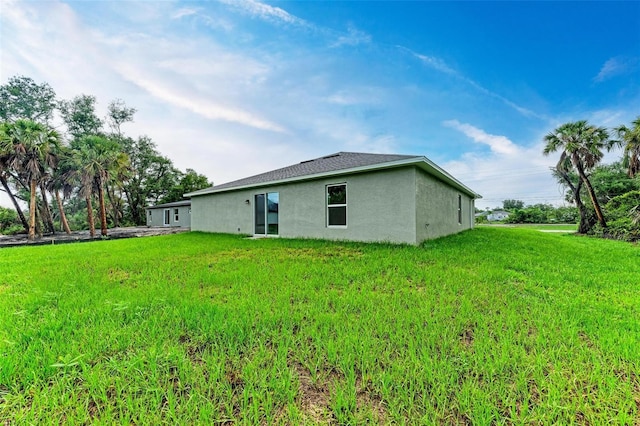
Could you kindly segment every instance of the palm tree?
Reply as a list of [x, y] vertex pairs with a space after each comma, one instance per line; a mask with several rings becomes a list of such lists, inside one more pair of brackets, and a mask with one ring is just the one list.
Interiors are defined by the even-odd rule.
[[15, 154], [13, 151], [13, 143], [9, 136], [11, 125], [7, 122], [0, 123], [0, 183], [12, 202], [24, 228], [25, 232], [28, 232], [29, 227], [28, 223], [16, 198], [9, 186], [9, 179], [11, 176], [11, 163]]
[[[70, 153], [68, 148], [60, 146], [60, 151], [56, 154], [59, 159], [57, 166], [53, 171], [51, 178], [47, 181], [47, 189], [55, 198], [60, 216], [60, 221], [65, 233], [70, 234], [71, 232], [65, 212], [62, 199], [63, 196], [66, 200], [70, 196], [73, 190], [73, 182], [70, 178], [71, 174], [70, 173], [71, 162], [69, 160]], [[60, 193], [62, 191], [62, 198]]]
[[73, 143], [75, 161], [79, 174], [79, 178], [81, 185], [81, 191], [87, 200], [88, 216], [91, 234], [94, 237], [93, 224], [93, 219], [91, 205], [91, 196], [92, 192], [96, 192], [98, 196], [101, 225], [101, 236], [107, 236], [107, 220], [105, 198], [105, 185], [112, 173], [116, 172], [116, 168], [122, 167], [127, 161], [127, 155], [121, 152], [117, 143], [100, 136], [85, 136]]
[[572, 166], [570, 159], [565, 152], [563, 152], [556, 166], [552, 168], [553, 173], [560, 183], [564, 184], [569, 187], [573, 201], [576, 205], [580, 216], [580, 220], [578, 226], [578, 233], [583, 234], [587, 233], [594, 223], [593, 216], [589, 215], [588, 211], [581, 198], [581, 191], [583, 183], [580, 178], [576, 179], [574, 173], [572, 178], [571, 168]]
[[640, 116], [632, 122], [633, 127], [630, 129], [623, 125], [620, 126], [614, 129], [620, 139], [616, 144], [624, 147], [623, 162], [624, 166], [628, 168], [628, 173], [631, 178], [639, 174], [640, 174]]
[[611, 144], [607, 130], [603, 127], [598, 127], [588, 124], [586, 120], [566, 123], [544, 137], [546, 145], [543, 151], [544, 156], [561, 149], [562, 154], [568, 157], [586, 188], [595, 210], [598, 221], [603, 228], [607, 226], [603, 213], [592, 185], [586, 173], [597, 165], [603, 157], [603, 149], [610, 149]]
[[60, 144], [61, 138], [55, 130], [47, 128], [45, 125], [28, 120], [18, 120], [13, 123], [9, 123], [5, 126], [3, 138], [3, 152], [8, 152], [8, 165], [19, 173], [23, 175], [29, 186], [30, 196], [29, 211], [30, 215], [29, 222], [28, 238], [31, 240], [35, 239], [36, 221], [36, 193], [38, 185], [46, 174], [57, 162], [54, 152]]

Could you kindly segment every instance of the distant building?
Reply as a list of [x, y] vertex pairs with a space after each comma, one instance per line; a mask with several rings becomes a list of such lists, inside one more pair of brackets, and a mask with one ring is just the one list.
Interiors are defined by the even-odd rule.
[[191, 224], [191, 200], [185, 200], [176, 202], [161, 204], [149, 207], [146, 208], [146, 212], [147, 226], [154, 227], [168, 226], [190, 228]]
[[500, 221], [505, 219], [509, 217], [510, 213], [506, 211], [502, 210], [496, 210], [487, 215], [487, 220], [490, 221]]

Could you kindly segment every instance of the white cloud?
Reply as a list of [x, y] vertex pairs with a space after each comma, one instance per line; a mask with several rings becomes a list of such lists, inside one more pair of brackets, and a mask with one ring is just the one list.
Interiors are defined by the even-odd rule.
[[158, 80], [136, 68], [121, 63], [116, 66], [123, 78], [135, 84], [153, 96], [174, 106], [186, 109], [192, 112], [207, 118], [223, 120], [270, 131], [285, 132], [284, 128], [277, 124], [241, 109], [230, 107], [216, 103], [192, 91], [185, 93], [184, 88], [180, 89], [174, 88], [172, 82]]
[[289, 24], [303, 26], [310, 26], [307, 22], [291, 14], [280, 8], [268, 5], [255, 0], [220, 0], [221, 2], [253, 17], [269, 22]]
[[492, 150], [487, 153], [465, 153], [458, 159], [442, 163], [445, 169], [472, 189], [484, 197], [476, 202], [478, 208], [487, 208], [500, 207], [504, 199], [520, 199], [527, 204], [548, 203], [559, 205], [564, 204], [563, 188], [557, 184], [550, 171], [557, 161], [554, 156], [546, 157], [542, 154], [543, 148], [542, 135], [529, 147], [518, 146], [505, 136], [499, 135], [492, 135], [483, 130], [469, 124], [463, 124], [456, 120], [450, 120], [442, 124], [461, 132], [474, 141], [489, 146]]
[[372, 39], [370, 35], [364, 32], [359, 30], [352, 26], [349, 26], [347, 34], [339, 35], [337, 41], [330, 47], [350, 46], [354, 46], [362, 44], [370, 44]]
[[478, 128], [466, 123], [461, 123], [457, 120], [448, 120], [442, 123], [448, 127], [452, 128], [461, 132], [476, 142], [484, 144], [490, 147], [491, 151], [497, 154], [510, 155], [518, 154], [520, 150], [519, 147], [506, 137], [504, 136], [489, 134]]
[[182, 8], [173, 13], [172, 18], [173, 19], [178, 19], [182, 18], [186, 16], [190, 16], [198, 14], [199, 10], [200, 9], [192, 8]]
[[609, 59], [604, 63], [599, 72], [594, 79], [595, 82], [599, 83], [620, 75], [624, 75], [637, 69], [640, 64], [640, 58], [636, 57], [629, 57], [617, 56]]

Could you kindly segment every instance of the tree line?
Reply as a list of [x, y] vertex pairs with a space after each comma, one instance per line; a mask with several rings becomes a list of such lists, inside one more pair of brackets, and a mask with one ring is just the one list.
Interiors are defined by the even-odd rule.
[[[621, 125], [611, 130], [590, 124], [585, 120], [567, 123], [557, 128], [543, 138], [546, 144], [542, 154], [560, 153], [558, 161], [552, 172], [560, 184], [566, 188], [568, 200], [575, 204], [579, 212], [578, 232], [631, 240], [640, 240], [640, 116], [632, 122], [630, 127]], [[604, 152], [616, 148], [623, 148], [622, 159], [608, 167], [600, 164], [604, 156]]]
[[[564, 124], [550, 132], [544, 138], [545, 146], [543, 150], [544, 156], [560, 152], [557, 164], [551, 168], [552, 174], [565, 189], [566, 201], [574, 206], [568, 207], [555, 207], [549, 204], [538, 204], [527, 206], [523, 201], [510, 199], [503, 201], [503, 209], [511, 213], [503, 222], [510, 223], [577, 223], [579, 233], [633, 241], [640, 240], [640, 116], [628, 126], [622, 125], [609, 130], [604, 127], [594, 126], [583, 120]], [[601, 164], [605, 152], [617, 148], [622, 148], [622, 158], [610, 164]]]
[[[146, 225], [146, 206], [181, 200], [184, 193], [212, 186], [207, 177], [191, 169], [184, 171], [177, 169], [169, 158], [161, 154], [148, 136], [130, 137], [123, 133], [122, 126], [133, 121], [137, 109], [129, 107], [119, 98], [108, 103], [107, 117], [101, 119], [96, 112], [96, 96], [81, 94], [69, 100], [59, 100], [49, 84], [37, 82], [26, 76], [14, 76], [0, 88], [0, 190], [7, 194], [15, 210], [15, 215], [7, 209], [0, 209], [0, 231], [27, 232], [29, 239], [61, 230], [69, 234], [72, 230], [87, 229], [94, 237], [97, 217], [102, 236], [106, 236], [109, 227]], [[53, 127], [54, 117], [61, 122], [60, 129]], [[26, 213], [21, 207], [26, 204]]]

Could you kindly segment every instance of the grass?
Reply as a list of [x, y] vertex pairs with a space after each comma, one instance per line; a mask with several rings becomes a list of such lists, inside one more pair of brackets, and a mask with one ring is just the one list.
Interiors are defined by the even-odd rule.
[[556, 231], [577, 232], [577, 224], [500, 224], [488, 224], [483, 224], [475, 225], [480, 227], [489, 226], [503, 226], [520, 228], [533, 229], [544, 231]]
[[0, 250], [0, 424], [365, 424], [638, 424], [640, 405], [640, 248], [624, 243], [522, 229], [483, 227], [416, 247], [281, 239], [246, 240], [235, 236], [194, 233], [148, 238]]

